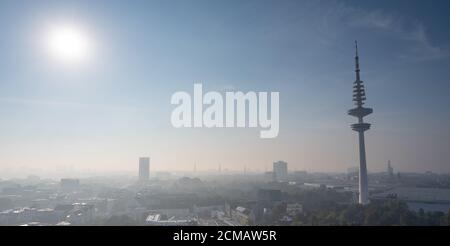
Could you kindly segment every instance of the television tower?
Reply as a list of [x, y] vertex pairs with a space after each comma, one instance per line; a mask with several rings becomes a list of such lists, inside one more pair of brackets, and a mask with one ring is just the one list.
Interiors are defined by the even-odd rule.
[[359, 178], [359, 203], [364, 205], [369, 203], [368, 198], [368, 182], [367, 173], [366, 156], [365, 149], [364, 132], [370, 128], [370, 124], [363, 121], [363, 117], [367, 116], [373, 112], [373, 109], [364, 107], [363, 106], [366, 99], [365, 91], [363, 83], [360, 79], [360, 73], [358, 52], [357, 41], [355, 41], [356, 54], [355, 57], [355, 64], [356, 80], [353, 87], [353, 100], [356, 106], [356, 107], [348, 111], [348, 114], [358, 118], [358, 123], [351, 125], [352, 130], [357, 131], [359, 138], [359, 155], [360, 159]]

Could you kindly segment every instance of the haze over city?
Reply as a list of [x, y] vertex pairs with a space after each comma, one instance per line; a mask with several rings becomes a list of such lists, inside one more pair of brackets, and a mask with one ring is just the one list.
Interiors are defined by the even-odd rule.
[[[366, 120], [374, 125], [366, 134], [368, 172], [384, 171], [388, 160], [401, 172], [450, 172], [450, 132], [449, 94], [450, 36], [446, 17], [449, 4], [443, 1], [429, 3], [421, 1], [344, 1], [281, 1], [275, 5], [270, 1], [176, 1], [169, 4], [164, 1], [141, 1], [133, 4], [117, 1], [0, 1], [0, 12], [0, 172], [3, 176], [49, 175], [53, 173], [136, 173], [138, 156], [151, 156], [151, 171], [192, 171], [195, 166], [200, 171], [221, 169], [239, 171], [264, 171], [271, 168], [274, 161], [283, 160], [289, 162], [289, 169], [316, 172], [341, 172], [358, 165], [357, 137], [349, 127], [355, 120], [345, 112], [353, 106], [351, 99], [354, 76], [354, 40], [358, 40], [362, 80], [367, 90], [367, 104], [375, 110]], [[259, 139], [259, 128], [174, 128], [169, 121], [174, 106], [169, 101], [175, 91], [193, 92], [193, 83], [202, 83], [205, 91], [280, 91], [280, 127], [278, 137], [271, 139]], [[68, 44], [67, 39], [77, 41]]]

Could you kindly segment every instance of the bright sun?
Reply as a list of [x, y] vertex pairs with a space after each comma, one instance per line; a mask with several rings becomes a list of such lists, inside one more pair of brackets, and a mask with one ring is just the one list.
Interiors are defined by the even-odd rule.
[[91, 43], [86, 33], [74, 26], [65, 25], [67, 26], [55, 26], [50, 29], [48, 35], [48, 47], [51, 55], [59, 60], [63, 62], [70, 63], [79, 63], [87, 60], [92, 52], [91, 48]]

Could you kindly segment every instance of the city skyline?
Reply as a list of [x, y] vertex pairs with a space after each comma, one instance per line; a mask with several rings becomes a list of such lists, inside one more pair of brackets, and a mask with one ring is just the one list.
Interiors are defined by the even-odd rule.
[[[446, 31], [446, 2], [430, 3], [414, 1], [364, 3], [350, 1], [284, 1], [275, 6], [269, 1], [232, 1], [227, 3], [202, 1], [191, 3], [181, 1], [169, 5], [161, 1], [139, 2], [132, 6], [113, 1], [65, 2], [1, 1], [0, 6], [0, 51], [0, 114], [0, 172], [27, 170], [63, 170], [70, 166], [77, 170], [136, 172], [136, 159], [140, 156], [152, 156], [152, 171], [192, 170], [193, 162], [198, 170], [216, 170], [219, 162], [222, 170], [263, 170], [277, 160], [286, 160], [290, 170], [342, 172], [359, 164], [354, 133], [347, 128], [354, 120], [343, 113], [353, 104], [350, 99], [353, 74], [353, 43], [356, 38], [360, 45], [364, 79], [371, 82], [367, 86], [371, 105], [377, 109], [376, 117], [368, 116], [368, 121], [376, 126], [367, 133], [369, 172], [384, 172], [388, 159], [399, 172], [432, 172], [450, 173], [449, 159], [450, 132], [443, 126], [450, 124], [449, 97], [450, 34]], [[258, 139], [258, 129], [241, 128], [207, 129], [176, 129], [170, 125], [170, 114], [174, 107], [170, 103], [170, 96], [177, 91], [191, 91], [194, 83], [202, 83], [206, 91], [280, 91], [280, 127], [278, 136], [273, 139]], [[49, 25], [75, 25], [89, 37], [80, 48], [91, 48], [87, 62], [66, 64], [48, 54], [41, 41], [45, 38]], [[400, 12], [396, 9], [401, 3], [408, 5]]]

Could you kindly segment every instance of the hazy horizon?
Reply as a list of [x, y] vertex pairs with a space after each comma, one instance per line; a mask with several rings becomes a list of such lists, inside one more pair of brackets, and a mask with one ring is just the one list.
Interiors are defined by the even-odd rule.
[[[450, 131], [446, 128], [450, 123], [450, 83], [450, 36], [446, 11], [450, 4], [444, 1], [381, 1], [367, 2], [349, 0], [345, 1], [248, 1], [145, 1], [137, 1], [133, 4], [117, 1], [0, 1], [0, 16], [0, 175], [17, 170], [40, 170], [45, 173], [61, 170], [90, 170], [95, 173], [124, 171], [137, 172], [139, 156], [150, 156], [150, 171], [193, 170], [195, 162], [198, 170], [217, 170], [218, 165], [230, 170], [271, 170], [273, 161], [285, 160], [291, 170], [341, 172], [358, 165], [357, 135], [349, 126], [356, 121], [346, 113], [352, 106], [352, 84], [354, 80], [354, 40], [358, 40], [362, 79], [365, 84], [367, 95], [366, 105], [375, 110], [366, 120], [373, 126], [366, 134], [367, 161], [369, 172], [385, 171], [389, 159], [396, 171], [450, 173]], [[280, 129], [278, 138], [260, 140], [257, 128], [173, 128], [169, 117], [174, 107], [169, 101], [175, 91], [193, 92], [193, 83], [202, 83], [205, 91], [280, 91]], [[44, 45], [49, 26], [72, 25], [83, 31], [90, 43], [89, 60], [75, 64], [67, 64], [49, 55]]]

